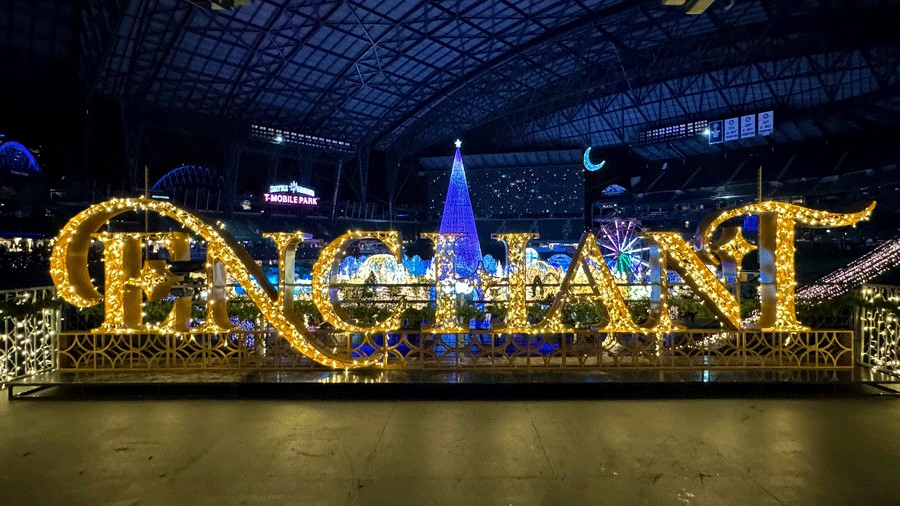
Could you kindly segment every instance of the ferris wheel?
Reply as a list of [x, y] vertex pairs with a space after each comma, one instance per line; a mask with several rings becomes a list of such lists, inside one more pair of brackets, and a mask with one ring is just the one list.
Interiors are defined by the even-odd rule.
[[598, 235], [598, 242], [610, 271], [618, 281], [628, 283], [641, 283], [645, 281], [649, 271], [649, 247], [645, 241], [640, 235], [643, 230], [638, 220], [630, 218], [610, 218], [601, 223]]

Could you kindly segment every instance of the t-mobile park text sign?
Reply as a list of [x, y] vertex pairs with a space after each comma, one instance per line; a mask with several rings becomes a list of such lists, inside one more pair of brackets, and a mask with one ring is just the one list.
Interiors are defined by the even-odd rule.
[[314, 190], [299, 185], [294, 181], [289, 184], [271, 185], [268, 193], [264, 193], [264, 200], [266, 203], [290, 205], [309, 205], [313, 206], [318, 205], [319, 198], [315, 196]]

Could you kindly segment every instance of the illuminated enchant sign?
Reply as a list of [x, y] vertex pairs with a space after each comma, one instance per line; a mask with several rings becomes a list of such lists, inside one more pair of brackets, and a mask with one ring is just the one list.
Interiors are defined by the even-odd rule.
[[[94, 205], [77, 215], [60, 231], [51, 256], [51, 275], [61, 298], [80, 308], [105, 303], [105, 320], [95, 333], [177, 333], [199, 330], [190, 328], [191, 297], [176, 297], [169, 317], [155, 327], [142, 322], [142, 300], [161, 300], [182, 277], [172, 274], [163, 260], [141, 260], [145, 241], [155, 241], [167, 249], [173, 260], [189, 259], [189, 232], [207, 241], [207, 317], [199, 331], [226, 332], [233, 329], [225, 309], [224, 273], [229, 271], [272, 326], [301, 354], [331, 368], [363, 367], [380, 364], [381, 356], [341, 358], [309, 332], [299, 316], [289, 310], [293, 302], [293, 262], [295, 250], [305, 238], [301, 232], [264, 235], [275, 242], [279, 252], [280, 288], [273, 287], [251, 255], [225, 231], [167, 202], [143, 198], [115, 199]], [[869, 217], [876, 202], [855, 213], [832, 213], [769, 200], [715, 213], [700, 223], [701, 249], [698, 253], [676, 232], [649, 232], [644, 235], [651, 246], [651, 304], [649, 321], [640, 327], [632, 319], [592, 233], [585, 233], [544, 319], [536, 323], [528, 323], [525, 312], [525, 250], [530, 234], [503, 234], [498, 237], [509, 249], [509, 284], [507, 332], [527, 334], [560, 333], [572, 330], [559, 317], [564, 304], [586, 300], [605, 306], [610, 322], [598, 331], [661, 334], [678, 329], [668, 316], [667, 270], [675, 270], [729, 330], [743, 330], [738, 301], [707, 264], [720, 262], [724, 269], [739, 269], [743, 257], [757, 246], [760, 250], [761, 289], [761, 318], [757, 326], [767, 331], [790, 332], [806, 329], [796, 318], [794, 307], [794, 226], [833, 227], [852, 225]], [[354, 240], [380, 240], [397, 260], [401, 258], [401, 242], [397, 232], [355, 231], [345, 233], [323, 249], [314, 266], [312, 284], [313, 301], [323, 318], [337, 328], [349, 332], [383, 333], [398, 329], [403, 301], [380, 321], [368, 326], [347, 320], [335, 310], [336, 295], [329, 278]], [[452, 294], [455, 234], [425, 234], [435, 243], [436, 321], [426, 332], [468, 332], [466, 327], [458, 323]], [[120, 233], [98, 233], [103, 226], [119, 214], [137, 211], [153, 212], [179, 222], [186, 232]], [[96, 238], [104, 245], [105, 289], [102, 295], [91, 281], [87, 261], [90, 242]], [[739, 228], [725, 227], [714, 241], [715, 231], [729, 219], [750, 214], [760, 216], [759, 244], [755, 247], [745, 240]]]

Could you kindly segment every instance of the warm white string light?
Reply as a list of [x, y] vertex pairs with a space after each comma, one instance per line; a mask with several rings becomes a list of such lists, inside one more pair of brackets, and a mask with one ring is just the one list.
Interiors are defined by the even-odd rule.
[[798, 291], [796, 298], [806, 300], [826, 300], [835, 298], [847, 292], [853, 287], [863, 284], [895, 267], [900, 259], [900, 237], [887, 242], [877, 247], [872, 251], [853, 261], [848, 265], [825, 276], [813, 284], [805, 286]]

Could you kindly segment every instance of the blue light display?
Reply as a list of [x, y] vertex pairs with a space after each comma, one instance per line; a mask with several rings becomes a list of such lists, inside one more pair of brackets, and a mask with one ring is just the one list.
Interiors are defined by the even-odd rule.
[[626, 192], [625, 188], [617, 184], [611, 184], [601, 191], [604, 196], [616, 196], [624, 194]]
[[599, 164], [595, 164], [590, 161], [590, 154], [592, 148], [588, 147], [585, 152], [583, 156], [583, 164], [586, 170], [591, 171], [597, 171], [605, 166], [606, 160], [602, 160]]
[[[295, 281], [303, 283], [300, 287], [295, 287], [295, 294], [300, 293], [311, 294], [311, 289], [309, 283], [302, 282], [311, 282], [311, 273], [309, 267], [299, 266], [295, 266]], [[269, 283], [278, 288], [280, 277], [277, 265], [263, 265], [262, 269]], [[245, 289], [241, 285], [237, 284], [234, 288], [236, 295], [243, 296], [247, 294]]]
[[338, 268], [338, 274], [350, 278], [356, 276], [361, 266], [369, 256], [364, 255], [358, 256], [360, 257], [348, 256], [344, 257]]
[[457, 276], [466, 277], [472, 275], [481, 261], [482, 256], [476, 228], [475, 221], [460, 150], [460, 144], [457, 140], [457, 146], [448, 189], [439, 230], [440, 233], [456, 233], [461, 234], [455, 245], [456, 262], [455, 269]]
[[23, 145], [17, 142], [11, 141], [0, 144], [0, 167], [8, 171], [13, 175], [24, 176], [29, 176], [40, 172], [40, 168], [32, 153]]
[[560, 268], [564, 273], [568, 270], [571, 263], [571, 257], [567, 255], [563, 254], [555, 254], [548, 259], [547, 262], [550, 266]]
[[410, 275], [417, 276], [424, 276], [426, 273], [430, 265], [430, 261], [423, 260], [419, 255], [415, 255], [412, 257], [404, 256], [403, 265], [407, 270]]
[[224, 179], [220, 176], [215, 174], [208, 168], [195, 165], [183, 165], [172, 170], [167, 173], [155, 183], [151, 186], [151, 191], [165, 192], [185, 188], [200, 188], [215, 189], [224, 186]]
[[748, 232], [758, 232], [759, 227], [758, 224], [758, 215], [747, 215], [744, 219], [742, 229]]
[[492, 255], [488, 254], [483, 259], [483, 264], [486, 271], [490, 274], [495, 274], [497, 270], [498, 266], [498, 262]]

